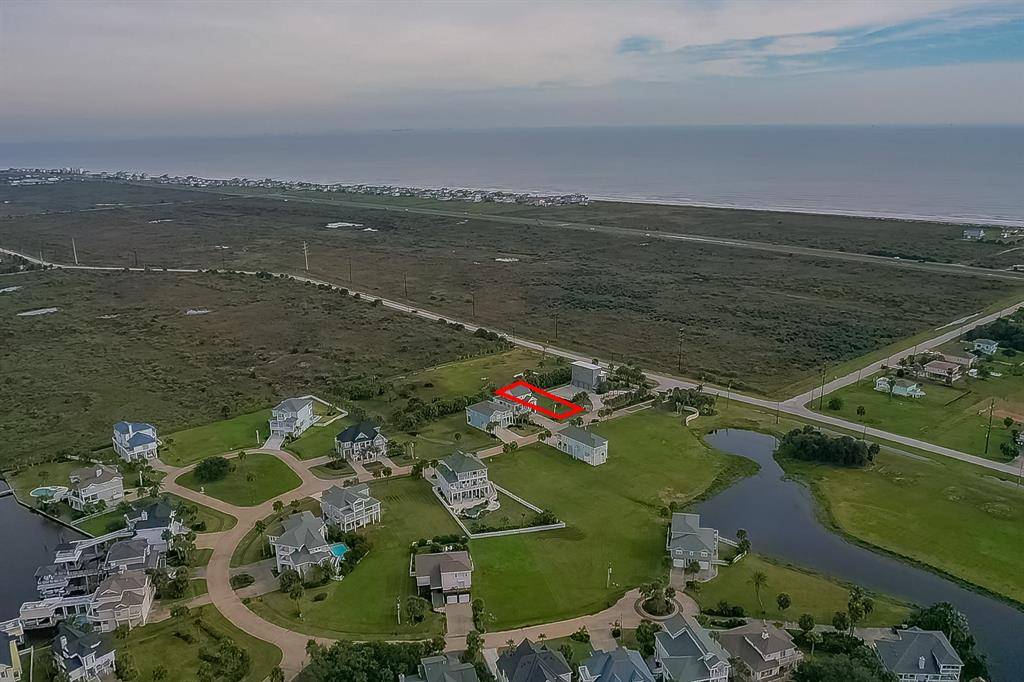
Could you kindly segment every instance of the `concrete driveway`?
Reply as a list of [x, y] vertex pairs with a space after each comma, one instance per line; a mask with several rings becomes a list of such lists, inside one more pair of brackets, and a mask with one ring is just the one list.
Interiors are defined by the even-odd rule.
[[447, 623], [447, 637], [465, 637], [473, 628], [472, 607], [470, 603], [463, 604], [450, 604], [445, 606], [445, 612]]

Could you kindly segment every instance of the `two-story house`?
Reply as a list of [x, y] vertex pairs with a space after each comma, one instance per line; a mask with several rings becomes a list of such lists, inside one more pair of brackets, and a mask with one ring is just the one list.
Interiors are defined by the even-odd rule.
[[440, 461], [435, 470], [435, 483], [446, 504], [454, 510], [460, 510], [483, 504], [497, 505], [497, 491], [489, 480], [486, 465], [475, 455], [459, 451]]
[[141, 571], [128, 571], [124, 573], [109, 576], [100, 583], [89, 605], [87, 616], [88, 622], [101, 632], [111, 632], [121, 625], [131, 628], [146, 624], [155, 594], [155, 588], [148, 574]]
[[105, 574], [116, 574], [131, 571], [148, 571], [155, 570], [163, 566], [164, 555], [153, 548], [145, 538], [138, 537], [115, 542], [108, 548], [102, 567]]
[[886, 670], [896, 675], [900, 682], [959, 682], [963, 666], [962, 661], [944, 633], [940, 631], [927, 631], [914, 627], [897, 632], [898, 640], [877, 640], [875, 644], [876, 650]]
[[674, 568], [687, 568], [692, 561], [697, 561], [702, 571], [710, 570], [718, 559], [719, 534], [717, 529], [700, 527], [700, 515], [689, 513], [674, 513], [668, 530], [666, 546]]
[[421, 658], [416, 675], [408, 676], [402, 673], [398, 673], [398, 682], [480, 682], [472, 663], [461, 663], [453, 653], [452, 655], [440, 655]]
[[496, 676], [499, 682], [571, 682], [572, 670], [560, 652], [554, 651], [543, 645], [536, 644], [525, 638], [517, 647], [503, 653], [498, 657], [496, 667]]
[[415, 554], [411, 575], [415, 579], [417, 587], [424, 593], [428, 592], [433, 606], [436, 610], [446, 604], [469, 603], [474, 565], [468, 551], [453, 551], [436, 553]]
[[381, 502], [370, 495], [369, 487], [366, 483], [345, 487], [334, 486], [323, 493], [321, 500], [321, 508], [324, 520], [345, 532], [354, 531], [371, 523], [378, 523], [381, 518]]
[[719, 641], [731, 658], [736, 660], [748, 677], [756, 682], [786, 679], [793, 668], [803, 660], [803, 653], [797, 648], [788, 632], [767, 622], [751, 622], [743, 626], [720, 632]]
[[67, 679], [73, 682], [105, 679], [114, 677], [116, 653], [110, 637], [94, 631], [88, 631], [77, 628], [66, 621], [58, 625], [57, 632], [52, 644], [54, 667], [59, 671], [67, 675]]
[[578, 682], [654, 682], [655, 678], [639, 652], [621, 646], [611, 651], [595, 650], [590, 657], [581, 662], [578, 668]]
[[998, 342], [992, 339], [978, 338], [973, 341], [973, 350], [986, 355], [994, 355], [998, 349]]
[[112, 440], [113, 446], [118, 455], [127, 462], [151, 459], [157, 456], [158, 442], [156, 428], [152, 424], [120, 421], [114, 425]]
[[363, 421], [348, 427], [335, 436], [335, 450], [338, 456], [349, 461], [361, 462], [376, 461], [387, 454], [388, 441], [385, 436], [381, 434], [380, 427], [369, 421]]
[[601, 384], [605, 382], [606, 372], [603, 368], [596, 364], [582, 361], [576, 361], [571, 364], [571, 386], [586, 391], [597, 391]]
[[313, 402], [312, 398], [291, 398], [282, 401], [272, 409], [272, 414], [269, 424], [271, 436], [287, 436], [298, 437], [317, 420], [314, 413]]
[[157, 552], [167, 552], [169, 544], [164, 535], [177, 536], [189, 531], [178, 519], [177, 511], [166, 502], [161, 499], [147, 504], [136, 505], [125, 514], [127, 526], [135, 533], [135, 537], [145, 539]]
[[279, 536], [268, 536], [268, 540], [275, 552], [277, 571], [294, 570], [303, 576], [313, 566], [330, 564], [336, 567], [338, 559], [334, 554], [327, 539], [327, 527], [324, 521], [307, 511], [290, 515], [282, 521], [283, 531]]
[[655, 649], [653, 670], [663, 682], [727, 682], [730, 672], [729, 653], [692, 617], [680, 613], [661, 623], [663, 627], [655, 636]]
[[102, 502], [108, 507], [117, 505], [124, 497], [123, 477], [116, 468], [101, 464], [97, 464], [73, 470], [69, 473], [70, 484], [69, 491], [65, 499], [72, 508], [79, 511], [83, 510], [86, 506]]
[[554, 445], [561, 451], [581, 461], [596, 467], [606, 462], [608, 457], [608, 440], [596, 434], [570, 424], [555, 434]]
[[516, 415], [516, 411], [508, 401], [488, 400], [469, 405], [466, 409], [466, 416], [467, 424], [477, 429], [490, 433], [496, 428], [506, 428], [514, 422]]
[[528, 414], [532, 411], [530, 405], [536, 406], [538, 401], [532, 390], [523, 385], [518, 385], [512, 387], [505, 391], [505, 395], [497, 396], [495, 401], [512, 409], [514, 417], [517, 417], [521, 415]]

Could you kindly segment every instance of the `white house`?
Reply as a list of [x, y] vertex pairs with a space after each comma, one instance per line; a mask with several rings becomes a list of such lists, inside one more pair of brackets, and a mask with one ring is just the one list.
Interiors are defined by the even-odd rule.
[[926, 395], [919, 382], [915, 382], [907, 379], [899, 378], [894, 379], [886, 376], [876, 378], [874, 390], [889, 394], [890, 388], [893, 395], [904, 397], [918, 398]]
[[435, 470], [435, 483], [448, 506], [457, 510], [475, 506], [481, 504], [493, 505], [497, 508], [497, 491], [489, 480], [486, 465], [475, 455], [459, 451], [440, 461]]
[[963, 662], [942, 631], [927, 631], [915, 627], [897, 632], [898, 640], [876, 640], [876, 651], [886, 669], [897, 676], [900, 682], [958, 682], [963, 668]]
[[136, 538], [144, 539], [156, 550], [160, 552], [166, 552], [168, 548], [168, 543], [164, 536], [168, 532], [173, 536], [179, 536], [189, 531], [178, 519], [176, 510], [164, 501], [159, 500], [148, 504], [134, 507], [124, 515], [128, 528], [134, 531]]
[[412, 575], [415, 579], [417, 587], [429, 590], [432, 603], [435, 608], [448, 604], [461, 603], [469, 603], [474, 565], [467, 551], [455, 551], [414, 555]]
[[969, 227], [962, 230], [962, 239], [966, 240], [977, 241], [985, 238], [986, 232], [984, 228], [978, 227]]
[[139, 460], [151, 459], [157, 456], [158, 439], [155, 427], [151, 424], [120, 421], [114, 425], [113, 430], [112, 442], [115, 450], [122, 459], [128, 462]]
[[758, 682], [769, 680], [781, 680], [788, 679], [791, 670], [803, 660], [803, 653], [797, 648], [788, 632], [766, 621], [759, 623], [755, 621], [742, 626], [719, 633], [719, 642], [732, 658], [738, 662], [747, 677]]
[[[523, 401], [531, 405], [536, 406], [538, 401], [532, 390], [527, 387], [522, 385], [517, 385], [505, 391], [505, 395], [496, 396], [495, 401], [512, 409], [514, 417], [530, 413], [532, 408], [518, 401]], [[512, 401], [511, 397], [517, 399]]]
[[335, 436], [335, 452], [343, 459], [360, 462], [375, 461], [386, 455], [388, 440], [380, 433], [380, 427], [369, 421], [363, 421], [348, 427]]
[[998, 349], [998, 342], [990, 339], [979, 338], [973, 341], [973, 350], [977, 351], [986, 355], [992, 355], [996, 353]]
[[668, 530], [666, 547], [674, 567], [685, 568], [693, 561], [697, 561], [701, 570], [709, 570], [718, 558], [719, 533], [716, 529], [700, 527], [700, 515], [691, 513], [674, 513]]
[[287, 436], [298, 437], [317, 420], [314, 414], [312, 398], [291, 398], [282, 401], [272, 409], [272, 415], [269, 423], [271, 436]]
[[328, 522], [347, 532], [356, 530], [371, 523], [378, 523], [381, 518], [381, 502], [370, 495], [368, 485], [364, 483], [348, 487], [334, 486], [323, 493], [321, 500], [321, 508], [324, 519]]
[[662, 630], [655, 634], [654, 672], [662, 682], [727, 682], [730, 671], [729, 654], [693, 617], [678, 613], [662, 623]]
[[597, 466], [606, 462], [608, 457], [608, 441], [599, 435], [575, 426], [569, 425], [554, 435], [554, 444], [559, 450], [568, 454], [577, 459], [593, 466]]
[[276, 562], [278, 573], [291, 568], [303, 576], [314, 565], [337, 565], [337, 558], [333, 553], [327, 538], [327, 528], [325, 522], [308, 511], [290, 515], [282, 521], [283, 530], [280, 536], [268, 536], [269, 541], [275, 552]]
[[116, 468], [101, 464], [97, 464], [73, 470], [69, 475], [71, 485], [66, 500], [73, 509], [80, 511], [90, 505], [102, 502], [108, 507], [117, 505], [124, 498], [123, 477]]
[[516, 416], [516, 411], [509, 401], [487, 400], [470, 405], [466, 409], [467, 424], [483, 431], [490, 433], [493, 428], [502, 427], [506, 428], [512, 424]]
[[97, 632], [81, 630], [64, 621], [59, 624], [52, 648], [55, 668], [66, 674], [71, 682], [99, 680], [114, 677], [116, 652], [110, 638]]
[[89, 605], [87, 619], [99, 632], [111, 632], [121, 625], [131, 628], [146, 624], [155, 594], [155, 588], [148, 574], [141, 571], [128, 571], [107, 577], [98, 586]]
[[596, 391], [601, 384], [605, 381], [606, 375], [606, 371], [599, 365], [582, 361], [576, 361], [571, 364], [571, 386], [587, 391]]

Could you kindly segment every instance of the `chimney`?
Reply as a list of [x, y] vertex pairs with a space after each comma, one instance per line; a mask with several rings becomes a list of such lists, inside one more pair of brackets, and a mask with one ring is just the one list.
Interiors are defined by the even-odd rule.
[[767, 627], [767, 622], [763, 620], [762, 623], [762, 627], [761, 640], [765, 640], [769, 639], [769, 633]]
[[924, 656], [920, 656], [918, 660], [918, 667], [921, 671], [925, 669], [925, 664], [926, 660]]

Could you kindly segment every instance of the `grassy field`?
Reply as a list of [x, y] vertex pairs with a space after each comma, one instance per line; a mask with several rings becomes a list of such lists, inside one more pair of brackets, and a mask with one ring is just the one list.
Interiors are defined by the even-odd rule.
[[417, 397], [426, 402], [439, 398], [473, 394], [490, 386], [500, 387], [511, 382], [516, 375], [527, 369], [545, 370], [556, 366], [560, 363], [553, 358], [542, 359], [539, 353], [521, 348], [496, 355], [451, 363], [396, 378], [399, 384], [409, 387]]
[[[552, 509], [568, 526], [561, 530], [478, 540], [470, 544], [475, 563], [474, 596], [482, 598], [495, 619], [493, 630], [558, 620], [601, 610], [635, 585], [668, 575], [664, 563], [664, 535], [667, 521], [658, 511], [671, 501], [684, 502], [700, 494], [720, 476], [729, 476], [745, 463], [713, 453], [680, 424], [680, 420], [664, 412], [647, 411], [601, 424], [595, 430], [610, 440], [608, 463], [596, 468], [586, 465], [540, 443], [488, 460], [491, 478], [503, 487], [517, 492], [539, 506]], [[613, 586], [605, 587], [608, 564], [613, 568]]]
[[294, 454], [301, 459], [305, 460], [333, 454], [335, 445], [335, 436], [355, 421], [349, 418], [337, 420], [326, 426], [319, 426], [315, 425], [311, 427], [297, 439], [285, 445], [284, 449]]
[[[571, 667], [577, 667], [585, 660], [591, 656], [594, 650], [590, 643], [580, 642], [573, 640], [569, 637], [547, 639], [542, 644], [554, 651], [558, 651], [563, 644], [567, 644], [572, 649], [573, 653], [572, 660], [568, 661]], [[502, 647], [501, 651], [504, 651], [506, 647]]]
[[254, 453], [247, 456], [243, 462], [236, 459], [231, 460], [234, 466], [224, 479], [205, 483], [197, 480], [193, 470], [178, 477], [177, 483], [196, 491], [203, 490], [207, 495], [238, 506], [255, 506], [295, 488], [301, 484], [299, 477], [285, 464], [276, 457], [268, 454]]
[[[641, 233], [568, 230], [533, 224], [506, 224], [464, 216], [459, 218], [252, 197], [222, 200], [215, 194], [196, 192], [196, 203], [170, 206], [167, 211], [144, 207], [105, 212], [38, 216], [0, 223], [0, 244], [41, 243], [47, 256], [70, 261], [69, 238], [74, 233], [82, 262], [121, 265], [137, 257], [148, 266], [233, 267], [301, 271], [302, 251], [281, 246], [306, 241], [309, 245], [311, 275], [418, 305], [453, 316], [464, 317], [552, 344], [576, 348], [611, 361], [635, 360], [649, 366], [675, 371], [682, 341], [681, 371], [694, 377], [768, 394], [817, 373], [823, 363], [837, 364], [1020, 294], [1023, 288], [1013, 283], [840, 260], [762, 252], [683, 241], [652, 242]], [[903, 223], [861, 220], [854, 229], [901, 231]], [[361, 223], [378, 231], [325, 229], [326, 223], [339, 220]], [[832, 220], [805, 216], [807, 236]], [[834, 230], [855, 224], [837, 219]], [[170, 223], [148, 224], [156, 214]], [[494, 290], [500, 281], [502, 296], [484, 295]], [[790, 219], [772, 214], [773, 222]]]
[[[126, 652], [130, 654], [142, 680], [154, 679], [152, 671], [159, 666], [166, 668], [168, 682], [190, 682], [196, 679], [200, 663], [200, 653], [206, 647], [216, 646], [216, 640], [200, 628], [193, 627], [192, 622], [180, 623], [176, 618], [133, 629], [124, 641], [118, 644], [118, 653]], [[281, 652], [277, 647], [257, 639], [241, 631], [224, 618], [213, 606], [203, 606], [193, 611], [194, 616], [200, 616], [210, 628], [230, 638], [249, 653], [251, 660], [250, 673], [244, 678], [244, 682], [258, 682], [267, 678], [270, 672], [281, 660]], [[174, 634], [178, 629], [190, 631], [195, 638], [195, 643], [188, 643]]]
[[[175, 432], [161, 438], [165, 446], [158, 451], [161, 460], [173, 466], [184, 466], [210, 456], [245, 448], [259, 448], [268, 436], [269, 427], [268, 423], [271, 413], [269, 408], [236, 417]], [[257, 430], [260, 436], [257, 440]]]
[[[422, 537], [460, 532], [458, 527], [431, 492], [429, 484], [421, 479], [404, 478], [372, 483], [370, 492], [382, 502], [382, 522], [366, 529], [372, 548], [354, 571], [341, 582], [308, 591], [300, 602], [302, 620], [297, 620], [295, 603], [283, 593], [275, 592], [253, 600], [249, 607], [264, 618], [301, 632], [335, 638], [370, 639], [411, 639], [431, 637], [442, 631], [441, 617], [431, 613], [421, 624], [410, 625], [406, 618], [401, 626], [396, 624], [395, 600], [414, 593], [416, 585], [408, 573], [410, 544]], [[317, 593], [327, 593], [327, 599], [317, 602], [313, 598]], [[479, 564], [475, 576], [480, 577]]]
[[468, 425], [463, 411], [429, 423], [420, 428], [415, 435], [399, 434], [394, 438], [399, 442], [415, 442], [413, 453], [418, 459], [427, 460], [441, 459], [457, 450], [473, 451], [500, 444], [500, 442], [488, 434]]
[[[884, 445], [874, 465], [865, 469], [849, 469], [783, 459], [779, 461], [786, 471], [809, 484], [825, 515], [838, 529], [852, 537], [932, 567], [1000, 595], [1024, 603], [1024, 584], [1020, 579], [1020, 556], [1024, 555], [1024, 489], [1014, 485], [1015, 477], [1002, 475], [958, 461], [903, 446], [893, 446], [910, 453], [911, 457], [894, 453]], [[693, 423], [700, 432], [729, 426], [779, 433], [803, 424], [785, 419], [777, 426], [773, 416], [734, 404], [723, 414]]]
[[[830, 623], [835, 611], [845, 611], [849, 595], [849, 587], [817, 574], [767, 560], [752, 553], [733, 566], [719, 568], [719, 575], [712, 581], [701, 584], [699, 591], [691, 594], [703, 608], [713, 607], [721, 600], [744, 607], [748, 615], [758, 617], [762, 611], [750, 582], [751, 575], [758, 570], [767, 576], [767, 586], [760, 591], [766, 618], [775, 621], [795, 621], [802, 613], [810, 613], [818, 623]], [[875, 600], [874, 612], [860, 625], [884, 627], [900, 623], [910, 610], [908, 606], [883, 596], [873, 595]], [[785, 612], [779, 611], [775, 597], [781, 592], [789, 593], [793, 604]]]
[[339, 467], [335, 468], [328, 464], [312, 467], [311, 472], [316, 476], [325, 479], [340, 479], [347, 478], [354, 475], [354, 469], [346, 462], [338, 462]]
[[[262, 414], [228, 429], [220, 425], [186, 435], [177, 432], [266, 409], [285, 396], [314, 393], [334, 402], [347, 383], [365, 375], [390, 376], [497, 349], [498, 345], [459, 331], [361, 303], [343, 295], [294, 282], [242, 276], [104, 273], [46, 271], [16, 276], [22, 289], [0, 298], [0, 364], [4, 369], [0, 403], [0, 431], [6, 444], [0, 456], [0, 468], [48, 458], [63, 451], [73, 455], [109, 447], [111, 425], [122, 418], [154, 422], [162, 436], [174, 441], [165, 452], [176, 464], [226, 447], [252, 445], [257, 427], [268, 428]], [[16, 312], [58, 306], [58, 314], [17, 318]], [[209, 315], [184, 315], [188, 308], [208, 309]]]
[[[1003, 376], [978, 379], [968, 377], [949, 386], [926, 382], [922, 386], [926, 395], [920, 398], [901, 397], [874, 390], [874, 376], [830, 394], [824, 402], [834, 397], [843, 400], [840, 410], [825, 409], [821, 411], [892, 432], [999, 461], [1011, 459], [1002, 453], [999, 444], [1012, 440], [1011, 430], [1003, 425], [1003, 418], [1010, 415], [1017, 423], [1014, 428], [1020, 428], [1020, 422], [1024, 420], [1024, 377], [1019, 374], [1021, 368], [1014, 364], [998, 370]], [[992, 430], [987, 452], [985, 448], [988, 429], [990, 404], [993, 408]], [[863, 418], [856, 413], [859, 406], [863, 406], [866, 412]]]

